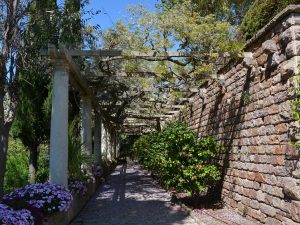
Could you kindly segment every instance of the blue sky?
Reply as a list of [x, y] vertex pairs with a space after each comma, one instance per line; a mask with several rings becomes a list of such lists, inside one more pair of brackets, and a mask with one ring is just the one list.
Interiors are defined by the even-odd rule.
[[101, 10], [101, 13], [93, 18], [90, 22], [90, 23], [94, 25], [99, 24], [103, 30], [113, 26], [114, 22], [119, 19], [125, 20], [124, 19], [129, 16], [128, 15], [128, 11], [127, 10], [128, 6], [141, 3], [144, 6], [150, 9], [150, 10], [154, 10], [155, 8], [155, 4], [161, 1], [159, 0], [90, 0], [90, 5], [89, 3], [88, 9]]

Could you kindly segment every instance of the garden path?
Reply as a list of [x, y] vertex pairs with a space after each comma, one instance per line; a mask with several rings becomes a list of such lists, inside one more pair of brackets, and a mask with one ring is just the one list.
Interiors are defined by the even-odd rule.
[[116, 167], [115, 171], [111, 174], [107, 180], [99, 189], [80, 213], [70, 225], [195, 225], [197, 224], [192, 217], [178, 207], [172, 206], [170, 194], [161, 188], [159, 184], [151, 178], [150, 174], [139, 166], [135, 164], [131, 165], [124, 164]]

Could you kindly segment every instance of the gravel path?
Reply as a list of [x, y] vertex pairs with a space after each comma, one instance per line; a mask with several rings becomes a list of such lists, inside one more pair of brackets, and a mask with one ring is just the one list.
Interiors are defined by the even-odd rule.
[[148, 175], [147, 171], [141, 169], [139, 165], [127, 165], [119, 165], [104, 184], [100, 188], [88, 203], [71, 225], [198, 225], [195, 221], [178, 207], [172, 206], [170, 202], [170, 195], [163, 189]]

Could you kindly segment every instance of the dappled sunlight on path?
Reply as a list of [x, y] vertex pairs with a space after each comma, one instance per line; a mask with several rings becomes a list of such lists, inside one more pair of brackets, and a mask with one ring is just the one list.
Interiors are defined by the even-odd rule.
[[178, 209], [178, 207], [172, 207], [170, 195], [155, 182], [148, 173], [138, 165], [132, 165], [128, 166], [126, 164], [118, 166], [108, 179], [91, 199], [87, 205], [79, 215], [73, 222], [72, 225], [181, 225], [196, 225], [193, 219], [186, 213]]

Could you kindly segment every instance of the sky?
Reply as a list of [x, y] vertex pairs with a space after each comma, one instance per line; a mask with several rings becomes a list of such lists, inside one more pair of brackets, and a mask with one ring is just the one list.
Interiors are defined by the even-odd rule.
[[95, 26], [96, 24], [100, 25], [103, 30], [114, 26], [114, 23], [119, 19], [125, 20], [124, 19], [129, 15], [127, 10], [128, 6], [141, 3], [142, 5], [151, 10], [155, 10], [155, 4], [161, 1], [159, 0], [90, 0], [90, 4], [88, 5], [88, 9], [93, 9], [94, 11], [99, 10], [101, 10], [101, 13], [93, 18], [91, 21], [88, 22]]

